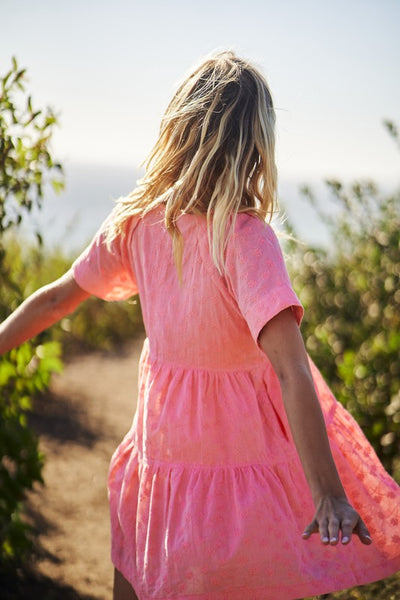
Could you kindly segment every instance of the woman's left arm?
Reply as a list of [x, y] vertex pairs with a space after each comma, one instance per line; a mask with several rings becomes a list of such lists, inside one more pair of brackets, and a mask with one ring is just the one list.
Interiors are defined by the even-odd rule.
[[343, 543], [349, 542], [354, 531], [365, 545], [371, 543], [369, 533], [361, 518], [348, 502], [332, 456], [324, 420], [314, 385], [304, 344], [292, 310], [288, 308], [279, 313], [268, 322], [260, 332], [259, 341], [261, 347], [270, 360], [280, 382], [283, 401], [292, 434], [316, 508], [314, 519], [305, 529], [302, 537], [306, 538], [319, 531], [322, 543], [334, 545], [338, 544], [340, 531]]
[[91, 295], [78, 286], [70, 270], [60, 278], [52, 283], [41, 288], [26, 299], [0, 326], [0, 355], [28, 340], [55, 323], [65, 316], [73, 312], [81, 302]]

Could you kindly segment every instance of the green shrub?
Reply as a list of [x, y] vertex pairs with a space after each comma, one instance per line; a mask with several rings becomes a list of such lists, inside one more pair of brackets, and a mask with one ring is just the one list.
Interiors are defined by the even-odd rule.
[[[400, 288], [400, 191], [388, 196], [381, 195], [373, 183], [355, 183], [346, 189], [338, 181], [328, 181], [328, 186], [342, 210], [333, 217], [320, 212], [320, 216], [328, 228], [330, 244], [329, 250], [301, 246], [293, 241], [289, 243], [290, 265], [293, 284], [306, 308], [303, 331], [308, 351], [320, 368], [336, 396], [355, 417], [387, 470], [400, 482]], [[311, 190], [305, 190], [307, 197], [316, 205]]]
[[4, 356], [0, 362], [0, 386], [1, 390], [0, 405], [0, 454], [1, 458], [0, 471], [0, 537], [1, 541], [0, 552], [0, 566], [4, 568], [11, 565], [19, 564], [32, 548], [32, 529], [20, 519], [21, 510], [26, 491], [32, 488], [34, 482], [42, 482], [41, 470], [43, 465], [43, 457], [38, 447], [37, 437], [28, 425], [27, 414], [31, 407], [32, 398], [48, 386], [51, 372], [60, 372], [62, 365], [60, 358], [60, 345], [56, 342], [48, 342], [36, 347], [27, 342]]
[[[32, 531], [21, 518], [21, 507], [27, 490], [31, 489], [34, 483], [42, 480], [41, 473], [43, 458], [38, 448], [37, 438], [27, 424], [27, 413], [30, 409], [32, 397], [48, 385], [51, 372], [61, 370], [59, 343], [48, 342], [44, 335], [37, 346], [27, 343], [0, 357], [0, 570], [19, 565], [32, 547]], [[51, 110], [42, 111], [33, 109], [31, 98], [24, 93], [24, 81], [25, 69], [19, 69], [14, 58], [11, 69], [0, 80], [0, 284], [2, 293], [0, 299], [0, 320], [4, 319], [23, 299], [24, 291], [18, 281], [18, 263], [9, 261], [7, 244], [9, 237], [4, 233], [17, 229], [25, 215], [35, 206], [41, 207], [45, 176], [49, 174], [54, 187], [59, 190], [62, 186], [62, 175], [61, 166], [53, 161], [48, 149], [56, 119]]]

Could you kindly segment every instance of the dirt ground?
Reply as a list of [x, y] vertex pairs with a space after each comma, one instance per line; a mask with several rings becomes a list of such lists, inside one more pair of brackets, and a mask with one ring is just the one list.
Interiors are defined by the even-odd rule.
[[[130, 427], [136, 405], [137, 381], [137, 364], [143, 340], [139, 339], [117, 356], [97, 354], [80, 356], [68, 362], [62, 374], [53, 378], [50, 394], [36, 402], [32, 423], [40, 435], [41, 447], [46, 456], [44, 472], [45, 486], [37, 488], [30, 498], [29, 515], [40, 531], [39, 540], [41, 556], [35, 567], [35, 585], [42, 584], [43, 590], [38, 590], [30, 597], [39, 599], [66, 598], [109, 600], [112, 596], [113, 571], [109, 556], [109, 524], [106, 485], [107, 470], [112, 453]], [[16, 590], [13, 597], [28, 598], [26, 590], [20, 596]]]

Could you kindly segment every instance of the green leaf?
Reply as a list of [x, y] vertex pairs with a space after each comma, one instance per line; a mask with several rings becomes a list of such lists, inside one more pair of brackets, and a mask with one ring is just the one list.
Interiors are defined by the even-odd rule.
[[9, 79], [13, 72], [13, 71], [10, 70], [2, 79], [2, 87], [4, 92], [6, 90], [6, 86]]
[[24, 69], [19, 70], [16, 75], [16, 81], [18, 81], [22, 79], [26, 71], [25, 67]]
[[65, 186], [64, 181], [61, 181], [56, 179], [52, 179], [51, 182], [51, 184], [55, 192], [58, 194], [62, 191], [64, 190]]
[[9, 379], [15, 376], [16, 374], [16, 370], [15, 365], [11, 363], [11, 362], [4, 358], [3, 358], [1, 359], [0, 360], [0, 386], [4, 386], [8, 383]]

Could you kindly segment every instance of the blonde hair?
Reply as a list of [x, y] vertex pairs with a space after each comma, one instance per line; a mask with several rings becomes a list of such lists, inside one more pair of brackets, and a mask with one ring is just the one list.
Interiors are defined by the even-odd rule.
[[178, 88], [162, 119], [159, 137], [145, 164], [146, 172], [132, 193], [118, 201], [111, 229], [108, 236], [109, 240], [122, 233], [126, 219], [134, 215], [143, 215], [161, 204], [165, 204], [165, 225], [173, 240], [173, 255], [180, 279], [182, 270], [183, 241], [178, 222], [181, 214], [188, 212], [207, 215], [210, 250], [218, 270], [222, 273], [227, 240], [233, 228], [237, 212], [252, 213], [262, 219], [272, 216], [276, 202], [277, 176], [275, 161], [275, 114], [272, 100], [266, 81], [256, 68], [229, 51], [224, 51], [204, 59], [185, 79]]

